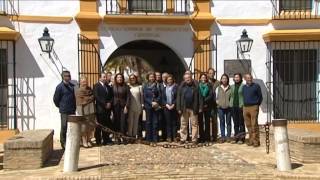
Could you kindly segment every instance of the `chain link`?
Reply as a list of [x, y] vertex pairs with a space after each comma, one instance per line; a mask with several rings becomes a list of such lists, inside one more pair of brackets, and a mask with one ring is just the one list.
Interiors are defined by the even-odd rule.
[[[149, 145], [153, 147], [159, 147], [175, 149], [176, 148], [184, 148], [188, 149], [202, 147], [206, 147], [211, 146], [214, 144], [212, 143], [204, 143], [190, 144], [186, 144], [168, 143], [155, 143], [140, 139], [137, 139], [133, 137], [127, 136], [119, 132], [116, 132], [109, 128], [97, 122], [95, 122], [96, 126], [100, 127], [102, 131], [112, 134], [113, 134], [114, 138], [117, 139], [121, 139], [121, 138], [130, 143], [142, 144]], [[237, 138], [245, 136], [248, 133], [240, 133], [234, 138]]]
[[269, 154], [270, 146], [270, 136], [269, 138], [270, 134], [270, 123], [267, 123], [263, 126], [265, 127], [266, 137], [266, 141], [265, 139], [266, 143], [266, 150], [267, 154]]

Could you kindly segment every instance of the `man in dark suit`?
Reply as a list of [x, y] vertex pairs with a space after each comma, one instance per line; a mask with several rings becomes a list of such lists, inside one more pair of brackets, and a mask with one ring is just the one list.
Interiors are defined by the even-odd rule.
[[[97, 120], [100, 124], [109, 128], [111, 128], [112, 125], [110, 117], [111, 113], [111, 103], [113, 98], [113, 94], [112, 89], [107, 83], [107, 75], [104, 73], [102, 73], [98, 82], [95, 84], [93, 89], [94, 95], [96, 102], [96, 106]], [[102, 131], [100, 127], [96, 127], [94, 136], [95, 134], [96, 143], [97, 145], [101, 145], [101, 139], [102, 137], [103, 143], [102, 144], [105, 145], [112, 142], [110, 138], [109, 137], [109, 133]]]

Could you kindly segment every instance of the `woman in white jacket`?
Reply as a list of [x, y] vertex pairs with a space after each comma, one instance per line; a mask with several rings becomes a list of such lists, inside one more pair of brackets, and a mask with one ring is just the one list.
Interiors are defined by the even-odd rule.
[[131, 98], [129, 111], [128, 118], [128, 135], [132, 137], [137, 137], [138, 134], [139, 120], [142, 113], [143, 107], [143, 92], [142, 87], [138, 82], [138, 77], [135, 75], [133, 74], [129, 76], [129, 80], [130, 92]]

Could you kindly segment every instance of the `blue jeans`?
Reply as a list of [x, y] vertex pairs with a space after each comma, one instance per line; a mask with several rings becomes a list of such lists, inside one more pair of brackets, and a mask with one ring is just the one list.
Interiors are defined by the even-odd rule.
[[234, 135], [236, 140], [240, 140], [244, 141], [245, 137], [245, 127], [243, 113], [243, 109], [238, 107], [233, 107], [232, 110], [232, 114], [234, 126]]
[[146, 112], [146, 140], [152, 142], [157, 142], [158, 140], [158, 122], [159, 112], [154, 110], [155, 109], [148, 109], [147, 107]]
[[225, 138], [225, 124], [227, 124], [227, 137], [231, 137], [231, 109], [229, 108], [225, 109], [219, 108], [218, 111], [219, 118], [220, 122], [220, 126], [221, 136], [223, 138]]

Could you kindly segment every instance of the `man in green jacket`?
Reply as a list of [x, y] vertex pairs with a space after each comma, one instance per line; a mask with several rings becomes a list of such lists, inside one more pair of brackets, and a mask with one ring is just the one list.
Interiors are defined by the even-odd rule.
[[242, 90], [243, 88], [242, 80], [242, 76], [240, 73], [236, 73], [235, 75], [234, 73], [234, 83], [231, 87], [230, 108], [231, 106], [232, 115], [234, 126], [234, 141], [231, 143], [235, 143], [242, 144], [245, 142], [245, 127], [243, 115], [243, 104], [244, 106]]

